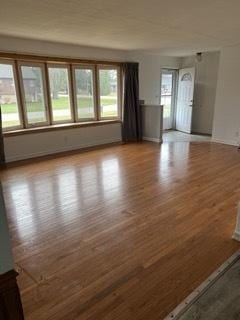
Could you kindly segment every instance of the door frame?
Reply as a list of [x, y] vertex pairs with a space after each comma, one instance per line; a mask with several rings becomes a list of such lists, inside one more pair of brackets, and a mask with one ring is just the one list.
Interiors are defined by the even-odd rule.
[[162, 67], [160, 73], [160, 89], [159, 104], [161, 104], [161, 96], [162, 98], [161, 92], [162, 78], [162, 74], [167, 73], [171, 74], [173, 75], [172, 82], [172, 95], [171, 108], [172, 128], [170, 129], [164, 129], [167, 130], [174, 130], [176, 127], [176, 107], [177, 97], [178, 91], [177, 93], [178, 87], [178, 69], [176, 68], [172, 68]]
[[191, 126], [189, 132], [187, 131], [183, 131], [179, 129], [177, 129], [177, 121], [178, 103], [178, 94], [179, 88], [180, 82], [179, 84], [180, 78], [180, 74], [183, 69], [187, 74], [187, 72], [192, 73], [193, 77], [193, 88], [192, 86], [193, 94], [192, 99], [190, 103], [192, 104], [191, 107], [192, 108], [193, 108], [194, 102], [195, 86], [196, 72], [196, 68], [194, 65], [193, 67], [179, 68], [178, 71], [178, 76], [177, 89], [177, 93], [175, 103], [175, 130], [188, 133], [191, 134], [192, 132], [192, 126], [193, 110], [191, 110]]

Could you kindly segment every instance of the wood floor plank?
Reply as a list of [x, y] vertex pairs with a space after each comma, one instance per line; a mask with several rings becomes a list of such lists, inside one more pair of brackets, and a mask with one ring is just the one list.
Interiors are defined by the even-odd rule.
[[18, 166], [8, 168], [1, 172], [1, 179], [3, 186], [16, 266], [20, 272], [19, 283], [22, 295], [26, 320], [121, 320], [161, 320], [180, 302], [221, 264], [239, 248], [239, 244], [231, 238], [235, 225], [237, 204], [240, 199], [240, 154], [235, 147], [207, 142], [183, 142], [158, 144], [143, 142], [143, 143], [123, 145], [37, 161], [22, 163]]

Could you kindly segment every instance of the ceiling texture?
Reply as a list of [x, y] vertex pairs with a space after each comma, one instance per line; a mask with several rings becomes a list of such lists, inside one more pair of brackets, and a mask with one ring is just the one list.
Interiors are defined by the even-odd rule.
[[120, 0], [43, 0], [39, 1], [33, 0], [0, 0], [0, 35], [59, 42], [106, 48], [126, 50], [142, 50], [147, 52], [171, 55], [184, 55], [190, 52], [216, 50], [222, 47], [240, 43], [240, 0]]

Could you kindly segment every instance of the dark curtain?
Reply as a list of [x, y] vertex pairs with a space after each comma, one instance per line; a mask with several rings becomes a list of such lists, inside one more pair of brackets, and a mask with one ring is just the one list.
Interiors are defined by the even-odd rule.
[[139, 101], [139, 82], [138, 67], [138, 63], [124, 63], [123, 66], [123, 113], [122, 134], [122, 138], [124, 142], [131, 141], [140, 141], [142, 138], [141, 112]]
[[4, 148], [3, 133], [2, 124], [2, 120], [1, 105], [0, 108], [0, 165], [5, 163], [5, 155]]

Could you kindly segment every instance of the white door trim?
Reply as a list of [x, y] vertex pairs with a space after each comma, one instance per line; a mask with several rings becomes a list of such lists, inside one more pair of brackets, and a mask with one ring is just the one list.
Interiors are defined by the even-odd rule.
[[194, 89], [195, 73], [195, 69], [194, 67], [192, 68], [184, 68], [179, 70], [178, 91], [177, 101], [176, 108], [176, 129], [183, 132], [190, 133], [191, 133], [192, 129], [192, 113], [193, 103]]

